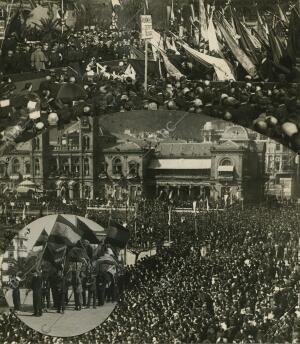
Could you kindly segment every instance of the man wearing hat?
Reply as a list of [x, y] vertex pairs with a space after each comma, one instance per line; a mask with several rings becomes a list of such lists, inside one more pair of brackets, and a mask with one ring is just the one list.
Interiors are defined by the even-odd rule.
[[41, 316], [42, 314], [42, 280], [41, 273], [39, 268], [36, 268], [36, 269], [33, 274], [33, 277], [31, 283], [31, 288], [33, 292], [33, 307], [34, 311], [33, 315], [36, 316]]
[[56, 278], [56, 283], [55, 283], [57, 295], [57, 313], [62, 313], [63, 315], [65, 308], [65, 304], [66, 286], [66, 282], [65, 278], [63, 274], [63, 270], [59, 270], [57, 273]]

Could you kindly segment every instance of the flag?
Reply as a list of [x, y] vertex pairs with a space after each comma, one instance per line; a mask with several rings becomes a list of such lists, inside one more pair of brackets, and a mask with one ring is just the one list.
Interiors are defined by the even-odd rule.
[[174, 5], [173, 0], [172, 0], [171, 5], [171, 6], [170, 21], [173, 22], [175, 21], [174, 9]]
[[233, 19], [235, 26], [236, 31], [239, 36], [240, 36], [239, 43], [241, 48], [246, 52], [248, 56], [252, 61], [253, 63], [257, 63], [258, 59], [255, 53], [256, 46], [255, 48], [255, 46], [249, 37], [249, 35], [243, 23], [237, 18], [236, 13], [233, 13]]
[[280, 61], [283, 55], [283, 51], [282, 48], [281, 43], [278, 38], [274, 33], [273, 28], [270, 32], [269, 37], [269, 42], [272, 53], [274, 63], [277, 65], [281, 64], [280, 63]]
[[81, 236], [81, 240], [86, 240], [90, 242], [92, 244], [99, 244], [99, 241], [95, 234], [93, 230], [91, 230], [89, 226], [77, 217], [76, 218], [76, 232]]
[[149, 9], [149, 5], [148, 0], [144, 0], [144, 6], [146, 11], [150, 10]]
[[43, 260], [50, 262], [51, 264], [57, 268], [61, 268], [63, 265], [64, 260], [66, 253], [66, 249], [67, 249], [66, 245], [62, 244], [58, 244], [53, 242], [47, 242], [43, 256]]
[[288, 24], [288, 20], [286, 16], [283, 12], [279, 4], [277, 4], [279, 15], [279, 16], [283, 23], [287, 25]]
[[215, 57], [201, 53], [187, 45], [188, 44], [182, 44], [183, 47], [186, 51], [188, 53], [204, 66], [208, 67], [212, 66], [214, 69], [217, 76], [218, 80], [222, 81], [229, 80], [235, 80], [235, 79], [234, 75], [228, 63], [225, 59]]
[[199, 0], [199, 22], [200, 36], [204, 38], [207, 42], [208, 40], [207, 23], [206, 12], [204, 4], [204, 0]]
[[191, 9], [191, 13], [192, 21], [195, 21], [195, 13], [193, 4], [190, 4]]
[[257, 33], [262, 41], [267, 45], [268, 45], [268, 35], [265, 24], [264, 23], [262, 18], [261, 17], [259, 12], [257, 10]]
[[129, 231], [129, 230], [115, 221], [111, 220], [108, 228], [108, 232], [106, 240], [114, 246], [118, 247], [123, 248], [126, 246], [130, 236]]
[[127, 78], [125, 77], [129, 77], [133, 80], [136, 80], [136, 73], [133, 67], [129, 64], [126, 69], [124, 73], [124, 77]]
[[26, 205], [24, 205], [22, 215], [22, 219], [23, 221], [26, 220]]
[[164, 63], [167, 73], [171, 76], [177, 78], [175, 79], [180, 79], [183, 75], [170, 61], [166, 54], [162, 52], [161, 53]]
[[45, 244], [48, 240], [48, 234], [45, 229], [43, 229], [38, 238], [33, 246], [41, 246]]
[[116, 274], [118, 265], [119, 265], [118, 261], [110, 254], [106, 253], [98, 259], [97, 258], [96, 265], [96, 271], [99, 272], [108, 272], [110, 273], [114, 276]]
[[197, 202], [195, 199], [193, 202], [193, 212], [196, 213], [197, 207]]
[[254, 64], [244, 51], [240, 48], [236, 42], [232, 37], [230, 34], [220, 22], [218, 22], [218, 25], [221, 32], [228, 46], [237, 60], [249, 74], [249, 75], [253, 77], [256, 76], [257, 72], [256, 66]]
[[61, 215], [57, 215], [57, 218], [51, 231], [49, 237], [48, 241], [57, 243], [58, 244], [62, 244], [70, 246], [76, 244], [81, 238], [81, 237], [78, 233], [76, 226], [66, 219]]
[[172, 217], [172, 205], [169, 205], [168, 208], [168, 225], [170, 226], [171, 225]]
[[300, 32], [300, 18], [298, 10], [297, 10], [295, 6], [292, 10], [290, 18], [289, 31], [288, 43], [287, 50], [289, 56], [294, 63], [296, 59], [296, 57], [300, 55], [300, 46], [299, 42]]
[[20, 10], [21, 9], [18, 9], [14, 16], [11, 19], [7, 27], [5, 34], [8, 37], [12, 35], [14, 33], [18, 36], [16, 37], [20, 37], [22, 33], [22, 27], [20, 15], [21, 15]]
[[213, 22], [213, 15], [209, 18], [208, 32], [209, 52], [215, 52], [219, 54], [221, 53], [219, 44], [217, 38], [215, 28]]

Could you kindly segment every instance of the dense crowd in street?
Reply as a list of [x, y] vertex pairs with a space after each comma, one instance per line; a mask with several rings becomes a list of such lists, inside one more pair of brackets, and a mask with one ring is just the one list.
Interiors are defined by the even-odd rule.
[[[124, 278], [126, 287], [124, 295], [108, 320], [96, 329], [77, 338], [63, 339], [44, 337], [20, 324], [14, 314], [4, 315], [1, 328], [3, 343], [21, 342], [86, 343], [112, 343], [131, 342], [162, 343], [199, 342], [212, 343], [216, 342], [257, 343], [271, 342], [276, 343], [291, 342], [294, 324], [297, 315], [299, 271], [297, 267], [299, 244], [299, 210], [293, 206], [287, 206], [279, 210], [278, 208], [252, 207], [242, 210], [236, 209], [202, 215], [196, 232], [192, 216], [181, 223], [181, 218], [175, 219], [172, 228], [172, 246], [161, 248], [155, 256], [144, 258], [135, 265], [128, 267]], [[18, 331], [13, 330], [18, 323]]]

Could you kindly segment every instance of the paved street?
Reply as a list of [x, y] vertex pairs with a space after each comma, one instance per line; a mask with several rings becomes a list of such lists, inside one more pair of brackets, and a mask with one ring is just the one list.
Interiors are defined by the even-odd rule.
[[[21, 289], [21, 300], [22, 308], [18, 315], [21, 320], [27, 325], [37, 331], [52, 336], [64, 337], [71, 336], [77, 336], [91, 330], [103, 322], [108, 317], [115, 307], [116, 303], [107, 303], [101, 307], [85, 309], [78, 311], [74, 311], [74, 302], [72, 296], [64, 314], [59, 314], [53, 309], [51, 309], [40, 317], [31, 316], [33, 312], [32, 303], [32, 292], [30, 292], [26, 298], [25, 293], [26, 289]], [[10, 307], [13, 307], [12, 296], [11, 289], [6, 294], [6, 298]]]

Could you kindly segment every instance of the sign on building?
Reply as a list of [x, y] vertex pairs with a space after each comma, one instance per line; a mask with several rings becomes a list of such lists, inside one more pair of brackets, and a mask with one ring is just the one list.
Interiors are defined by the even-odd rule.
[[150, 15], [141, 15], [141, 39], [151, 39], [152, 37], [152, 16]]
[[292, 191], [292, 179], [290, 178], [280, 178], [280, 183], [282, 187], [282, 190], [283, 196], [287, 197], [291, 197]]

